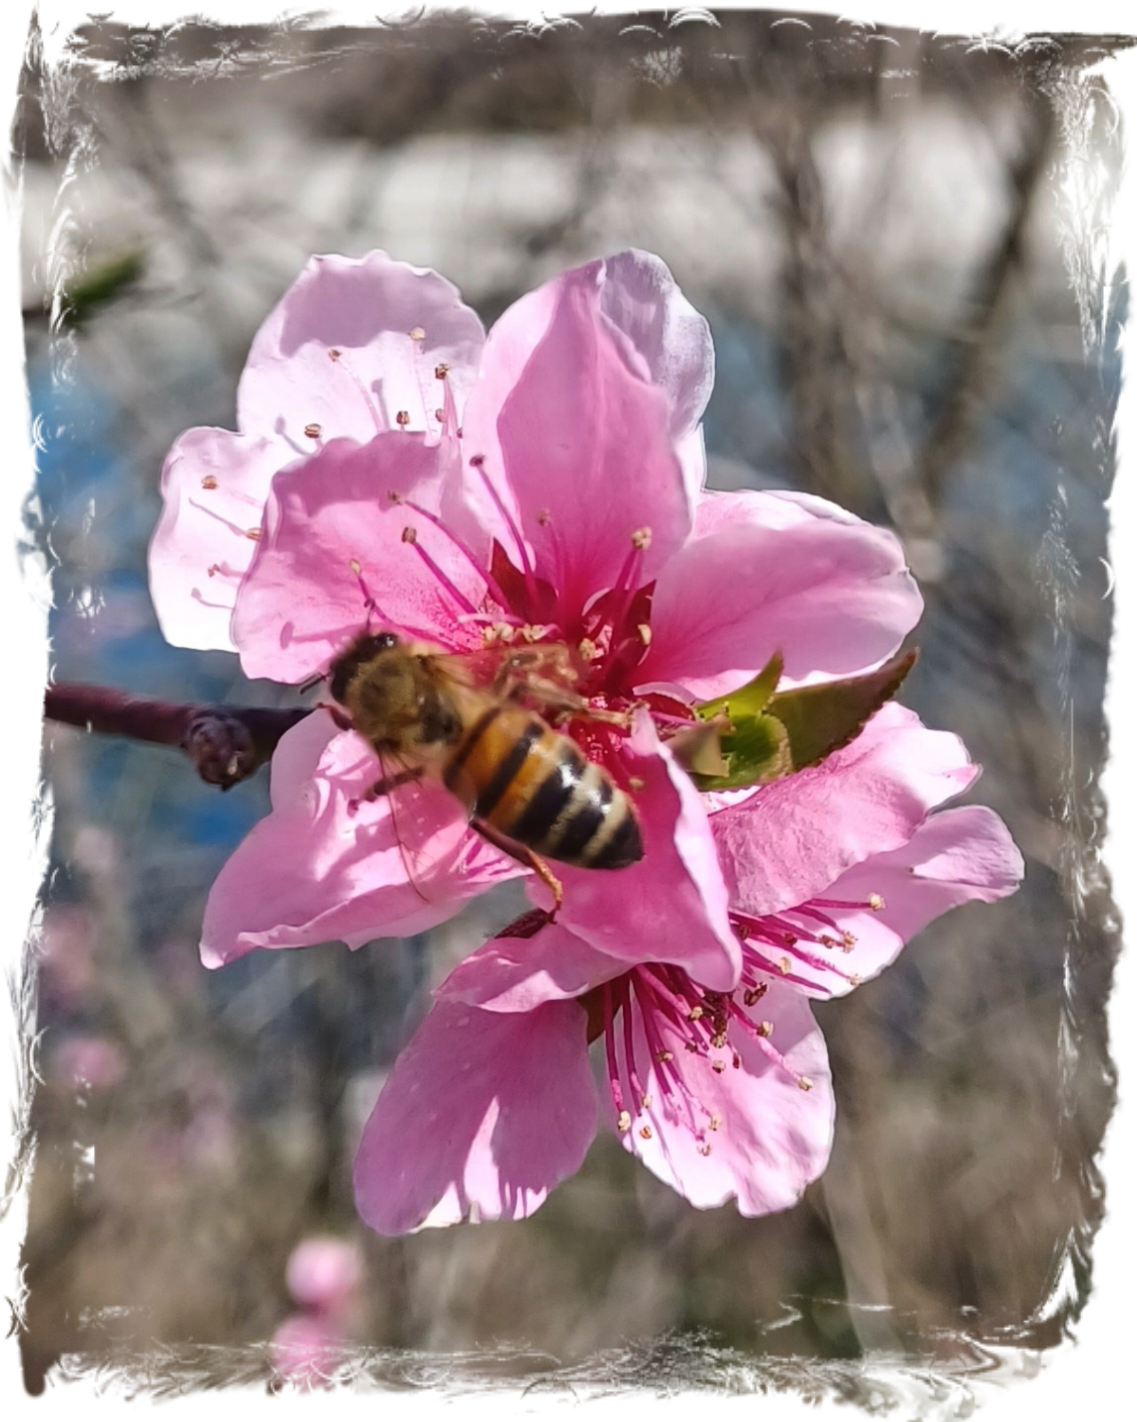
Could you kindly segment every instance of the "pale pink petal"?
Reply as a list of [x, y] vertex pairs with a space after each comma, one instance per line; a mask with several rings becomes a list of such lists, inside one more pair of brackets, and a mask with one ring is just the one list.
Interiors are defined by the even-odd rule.
[[895, 535], [867, 524], [817, 517], [800, 517], [782, 527], [768, 527], [751, 520], [726, 525], [687, 544], [659, 574], [652, 605], [652, 641], [635, 674], [637, 686], [672, 685], [703, 701], [735, 690], [757, 673], [777, 650], [784, 655], [784, 678], [789, 682], [854, 674], [878, 663], [893, 653], [919, 617], [922, 602]]
[[816, 519], [825, 519], [851, 525], [864, 526], [864, 521], [839, 505], [818, 495], [785, 489], [754, 489], [720, 490], [705, 489], [700, 492], [695, 508], [693, 537], [701, 538], [739, 524], [748, 524], [771, 529], [782, 529]]
[[714, 349], [708, 322], [683, 296], [666, 265], [655, 255], [634, 248], [605, 259], [600, 290], [600, 309], [632, 347], [645, 367], [649, 378], [663, 390], [670, 406], [668, 428], [676, 444], [690, 496], [698, 496], [705, 478], [705, 455], [700, 423], [712, 390], [714, 377]]
[[[793, 975], [811, 985], [802, 990], [821, 997], [845, 995], [856, 983], [877, 976], [925, 925], [952, 908], [971, 901], [989, 903], [1013, 893], [1021, 881], [1024, 862], [1004, 823], [987, 807], [969, 806], [937, 812], [916, 830], [910, 841], [894, 851], [873, 855], [841, 876], [824, 894], [822, 908], [841, 931], [850, 933], [855, 941], [847, 952], [837, 949], [824, 952], [834, 971], [795, 960]], [[883, 900], [882, 910], [831, 907], [829, 900], [864, 904], [875, 894]], [[814, 931], [826, 931], [814, 922]]]
[[[785, 1062], [773, 1061], [752, 1029], [734, 1021], [726, 1048], [703, 1055], [685, 1051], [686, 1035], [661, 1015], [653, 1020], [662, 1047], [672, 1053], [671, 1063], [660, 1063], [649, 1046], [638, 1005], [634, 1012], [637, 1069], [651, 1105], [634, 1112], [630, 1131], [619, 1133], [624, 1147], [697, 1208], [713, 1208], [735, 1198], [741, 1215], [758, 1216], [791, 1207], [826, 1167], [833, 1137], [834, 1101], [825, 1043], [804, 997], [774, 981], [761, 1001], [761, 1016], [773, 1025], [768, 1044]], [[682, 1089], [675, 1088], [671, 1067], [682, 1076]], [[717, 1060], [726, 1064], [719, 1073], [710, 1064]], [[741, 1065], [732, 1065], [736, 1051]]]
[[205, 966], [218, 967], [256, 948], [292, 948], [341, 939], [353, 948], [374, 939], [416, 934], [449, 918], [466, 900], [500, 880], [521, 873], [520, 865], [495, 851], [469, 830], [462, 807], [440, 784], [409, 785], [369, 801], [363, 798], [379, 776], [378, 758], [354, 732], [338, 732], [329, 716], [317, 712], [286, 733], [272, 763], [273, 811], [252, 830], [223, 867], [210, 892], [204, 916], [201, 951]]
[[232, 630], [246, 674], [296, 684], [325, 669], [332, 658], [369, 623], [368, 596], [375, 604], [369, 625], [413, 637], [424, 637], [448, 649], [478, 643], [468, 620], [469, 610], [484, 597], [485, 581], [445, 532], [397, 499], [410, 498], [433, 513], [454, 452], [448, 442], [429, 446], [422, 436], [396, 431], [361, 445], [336, 440], [304, 464], [282, 472], [274, 481], [265, 513], [264, 534], [238, 597]]
[[[558, 921], [592, 946], [626, 964], [650, 961], [677, 964], [708, 988], [727, 989], [735, 985], [741, 965], [737, 940], [727, 919], [727, 893], [700, 793], [658, 739], [647, 713], [640, 711], [623, 750], [628, 773], [643, 782], [633, 793], [643, 832], [644, 858], [634, 865], [611, 871], [554, 866], [564, 886], [564, 901]], [[548, 903], [548, 890], [530, 880], [530, 892]]]
[[170, 449], [161, 472], [163, 511], [149, 547], [150, 591], [164, 636], [171, 644], [201, 650], [234, 650], [229, 628], [238, 585], [254, 556], [265, 504], [274, 474], [294, 457], [276, 442], [213, 428], [194, 428], [182, 435]]
[[448, 381], [459, 403], [465, 398], [485, 335], [477, 315], [462, 303], [456, 288], [435, 272], [395, 261], [377, 250], [359, 259], [316, 255], [263, 324], [253, 342], [237, 395], [240, 429], [288, 442], [297, 455], [311, 453], [317, 440], [346, 438], [365, 443], [379, 431], [396, 429], [398, 412], [407, 413], [409, 429], [437, 434], [441, 426], [434, 412], [443, 406], [444, 388], [434, 371], [440, 363], [449, 366]]
[[[470, 396], [464, 420], [463, 456], [476, 460], [517, 523], [532, 554], [537, 574], [556, 589], [560, 624], [569, 632], [592, 597], [631, 575], [635, 587], [649, 580], [684, 541], [691, 527], [691, 501], [669, 429], [671, 410], [666, 392], [650, 382], [646, 363], [602, 313], [603, 263], [594, 263], [568, 273], [519, 301], [502, 316], [487, 339], [478, 383]], [[474, 469], [465, 483], [466, 497], [482, 530], [494, 531], [516, 566], [522, 567], [522, 556]], [[645, 545], [644, 530], [650, 530], [650, 544], [634, 557], [633, 534]]]
[[530, 1216], [559, 1182], [578, 1170], [596, 1131], [597, 1095], [588, 1062], [585, 1011], [575, 1002], [553, 1002], [519, 1013], [484, 1012], [455, 1002], [438, 1002], [396, 1062], [365, 1127], [354, 1170], [356, 1203], [363, 1220], [381, 1234], [393, 1235], [470, 1220], [515, 1220]]
[[739, 806], [714, 814], [711, 824], [723, 871], [733, 888], [731, 905], [753, 915], [796, 906], [824, 893], [841, 874], [864, 859], [905, 845], [931, 809], [967, 788], [979, 772], [956, 735], [925, 729], [913, 712], [891, 702], [876, 714], [853, 742], [817, 765], [765, 786]]
[[436, 995], [490, 1011], [507, 1012], [528, 1011], [545, 1002], [578, 998], [590, 989], [627, 971], [627, 962], [593, 948], [559, 922], [547, 924], [531, 937], [494, 937], [460, 963], [436, 990]]

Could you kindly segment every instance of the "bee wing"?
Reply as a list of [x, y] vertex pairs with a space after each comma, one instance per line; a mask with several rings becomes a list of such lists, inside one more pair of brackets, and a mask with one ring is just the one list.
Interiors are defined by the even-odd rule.
[[432, 902], [438, 897], [431, 889], [432, 872], [437, 858], [441, 806], [453, 811], [452, 817], [457, 825], [462, 810], [459, 804], [440, 784], [424, 776], [422, 768], [411, 765], [390, 750], [377, 751], [382, 769], [381, 793], [388, 802], [393, 833], [411, 887], [424, 902]]

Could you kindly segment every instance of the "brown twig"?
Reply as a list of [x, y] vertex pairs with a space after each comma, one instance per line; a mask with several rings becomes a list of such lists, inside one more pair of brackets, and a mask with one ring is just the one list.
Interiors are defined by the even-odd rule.
[[281, 709], [204, 704], [178, 704], [132, 695], [110, 688], [62, 681], [46, 688], [44, 718], [93, 731], [179, 748], [189, 756], [202, 780], [226, 790], [255, 773], [271, 756], [284, 733], [311, 713], [306, 708]]

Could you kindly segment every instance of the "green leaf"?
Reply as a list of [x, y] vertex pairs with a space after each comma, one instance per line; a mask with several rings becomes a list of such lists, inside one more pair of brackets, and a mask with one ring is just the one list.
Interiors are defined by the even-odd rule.
[[917, 658], [915, 650], [894, 657], [878, 669], [860, 676], [775, 693], [767, 703], [766, 712], [780, 721], [786, 729], [794, 770], [799, 770], [818, 763], [853, 740], [873, 714], [895, 695]]
[[731, 693], [699, 705], [694, 709], [700, 718], [707, 721], [722, 714], [735, 724], [744, 718], [758, 715], [765, 710], [775, 690], [783, 669], [783, 658], [781, 652], [776, 651], [761, 671], [748, 683]]
[[99, 307], [113, 300], [138, 281], [144, 271], [144, 260], [141, 251], [128, 251], [96, 266], [66, 287], [62, 298], [63, 318], [67, 325], [78, 326], [90, 318]]
[[[689, 755], [680, 755], [700, 790], [725, 790], [766, 783], [816, 764], [854, 739], [871, 716], [893, 697], [917, 659], [916, 651], [894, 657], [880, 668], [860, 676], [779, 692], [775, 690], [784, 662], [777, 652], [757, 676], [736, 691], [695, 707], [700, 723], [719, 722], [718, 753], [704, 739], [693, 738]], [[722, 773], [705, 773], [712, 765], [722, 766]]]

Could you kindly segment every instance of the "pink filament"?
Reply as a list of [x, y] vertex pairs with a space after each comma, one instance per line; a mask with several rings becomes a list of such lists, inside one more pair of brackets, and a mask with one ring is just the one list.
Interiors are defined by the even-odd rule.
[[448, 591], [454, 600], [466, 613], [475, 614], [477, 610], [467, 597], [454, 584], [416, 538], [412, 540], [411, 545], [442, 586]]
[[[489, 572], [483, 568], [470, 549], [446, 525], [441, 518], [413, 500], [399, 498], [400, 503], [428, 521], [442, 533], [465, 559], [474, 572], [486, 583], [488, 590], [502, 609], [508, 608], [508, 604], [500, 588]], [[489, 620], [503, 620], [497, 617]]]
[[533, 607], [537, 607], [537, 593], [535, 571], [529, 559], [521, 533], [485, 470], [484, 456], [475, 456], [471, 461], [512, 537]]

